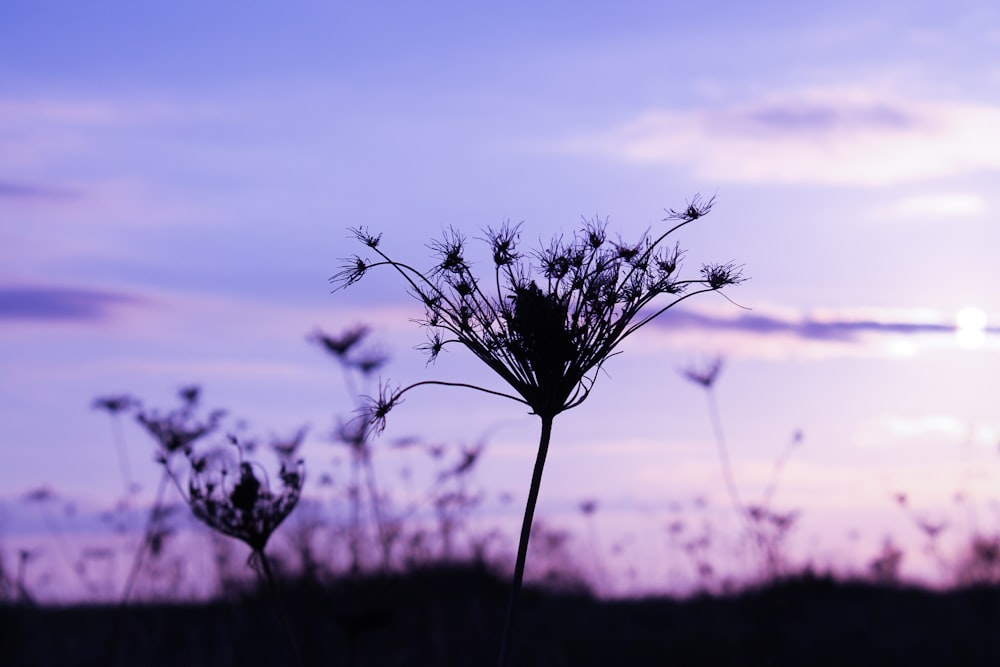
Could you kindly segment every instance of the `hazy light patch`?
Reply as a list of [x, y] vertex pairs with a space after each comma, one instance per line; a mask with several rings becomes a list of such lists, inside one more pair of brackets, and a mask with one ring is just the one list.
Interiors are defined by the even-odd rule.
[[988, 318], [985, 312], [978, 308], [972, 307], [966, 307], [959, 311], [956, 317], [956, 335], [959, 345], [968, 349], [975, 349], [980, 348], [985, 344]]
[[[806, 460], [809, 454], [808, 449], [790, 457], [777, 485], [772, 507], [780, 511], [795, 509], [801, 510], [806, 514], [811, 510], [863, 508], [878, 504], [885, 496], [885, 488], [878, 471], [847, 464], [817, 463]], [[758, 463], [754, 467], [758, 485], [770, 479], [773, 472], [773, 464]], [[737, 476], [738, 483], [748, 484]], [[747, 501], [752, 501], [755, 496], [749, 495]]]
[[876, 210], [873, 214], [874, 219], [895, 220], [918, 220], [968, 218], [983, 214], [986, 210], [985, 200], [979, 195], [968, 193], [941, 193], [915, 196], [901, 199], [886, 207]]
[[862, 447], [904, 447], [927, 446], [952, 446], [967, 441], [974, 435], [979, 439], [989, 433], [981, 429], [974, 431], [969, 421], [950, 415], [925, 415], [916, 417], [895, 415], [882, 415], [863, 422], [859, 427], [854, 437], [855, 444]]
[[823, 88], [775, 95], [722, 109], [665, 109], [646, 111], [613, 130], [565, 142], [561, 149], [572, 152], [594, 153], [636, 163], [688, 165], [702, 178], [748, 183], [805, 183], [878, 186], [1000, 168], [1000, 107], [964, 102], [940, 102], [906, 98], [886, 92], [853, 88]]

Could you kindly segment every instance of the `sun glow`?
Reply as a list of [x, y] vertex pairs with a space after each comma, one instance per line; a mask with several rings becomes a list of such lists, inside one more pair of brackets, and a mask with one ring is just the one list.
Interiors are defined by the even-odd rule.
[[980, 348], [985, 341], [985, 334], [988, 318], [983, 310], [973, 307], [966, 307], [959, 311], [956, 317], [956, 333], [959, 344], [963, 347], [970, 349]]

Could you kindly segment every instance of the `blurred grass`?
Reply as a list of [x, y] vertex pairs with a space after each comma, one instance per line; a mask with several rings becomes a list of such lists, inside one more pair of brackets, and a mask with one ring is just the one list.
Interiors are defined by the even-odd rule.
[[[523, 666], [576, 665], [993, 665], [1000, 664], [1000, 588], [980, 586], [940, 592], [914, 587], [878, 585], [870, 582], [846, 582], [808, 574], [727, 596], [704, 595], [684, 600], [661, 598], [603, 601], [580, 589], [529, 588], [525, 594], [510, 663]], [[507, 577], [475, 564], [432, 565], [406, 574], [343, 579], [327, 586], [290, 582], [284, 583], [284, 599], [308, 665], [354, 666], [413, 665], [489, 666], [495, 658], [508, 587]], [[279, 666], [289, 664], [286, 642], [265, 595], [250, 594], [239, 599], [193, 604], [137, 604], [127, 608], [124, 630], [109, 656], [106, 646], [116, 606], [39, 607], [7, 605], [0, 608], [0, 664], [11, 665]]]

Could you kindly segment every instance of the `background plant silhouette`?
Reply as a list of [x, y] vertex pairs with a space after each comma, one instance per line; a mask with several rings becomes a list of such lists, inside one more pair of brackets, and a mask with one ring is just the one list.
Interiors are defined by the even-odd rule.
[[304, 461], [293, 458], [301, 438], [292, 438], [292, 446], [277, 447], [280, 460], [280, 486], [272, 484], [265, 470], [258, 463], [245, 460], [243, 448], [235, 436], [230, 435], [229, 440], [239, 455], [234, 463], [220, 451], [211, 456], [188, 453], [190, 464], [190, 476], [185, 498], [194, 516], [216, 531], [245, 543], [252, 550], [248, 562], [260, 575], [268, 589], [298, 665], [303, 664], [295, 634], [279, 596], [277, 584], [266, 550], [267, 545], [274, 532], [295, 508], [300, 498], [305, 476]]
[[[362, 540], [364, 532], [362, 524], [363, 495], [367, 494], [367, 502], [375, 527], [383, 572], [390, 569], [394, 534], [385, 515], [383, 499], [376, 478], [369, 431], [362, 422], [340, 420], [334, 430], [331, 440], [347, 449], [350, 458], [351, 480], [347, 491], [351, 509], [348, 539], [351, 573], [357, 575], [362, 567]], [[366, 326], [354, 326], [338, 335], [317, 331], [309, 338], [336, 359], [342, 371], [346, 388], [356, 409], [361, 409], [364, 403], [364, 396], [372, 376], [387, 362], [387, 355], [375, 348], [363, 346], [364, 341], [370, 332]]]
[[678, 277], [682, 253], [678, 245], [665, 244], [675, 231], [709, 213], [715, 201], [695, 197], [683, 210], [668, 209], [664, 221], [673, 223], [665, 232], [644, 235], [635, 242], [609, 239], [606, 220], [588, 220], [569, 240], [559, 237], [526, 255], [520, 248], [520, 226], [507, 224], [484, 231], [494, 264], [491, 278], [484, 280], [476, 276], [466, 258], [466, 236], [452, 228], [430, 245], [437, 262], [425, 272], [390, 257], [381, 248], [381, 236], [362, 228], [350, 230], [378, 259], [353, 255], [331, 280], [339, 288], [354, 284], [373, 268], [388, 266], [398, 273], [424, 307], [428, 341], [425, 347], [432, 361], [446, 345], [456, 343], [470, 351], [505, 381], [514, 394], [460, 382], [426, 380], [399, 389], [383, 385], [369, 408], [368, 422], [375, 431], [383, 430], [388, 412], [411, 390], [424, 384], [463, 387], [505, 397], [527, 406], [542, 421], [539, 443], [521, 530], [510, 599], [501, 644], [499, 665], [506, 663], [521, 585], [532, 520], [555, 416], [582, 403], [588, 397], [599, 370], [623, 340], [668, 309], [696, 294], [718, 290], [743, 281], [741, 268], [731, 263], [702, 265], [700, 278], [684, 279]]
[[772, 502], [785, 466], [794, 450], [803, 443], [803, 433], [797, 430], [774, 462], [771, 476], [758, 502], [745, 502], [741, 495], [733, 472], [731, 459], [715, 391], [715, 386], [724, 365], [723, 357], [717, 357], [702, 366], [690, 366], [682, 370], [682, 375], [705, 391], [709, 415], [724, 483], [731, 504], [745, 526], [748, 537], [760, 554], [766, 578], [773, 580], [780, 576], [784, 565], [783, 544], [798, 517], [798, 511], [778, 512], [772, 508]]

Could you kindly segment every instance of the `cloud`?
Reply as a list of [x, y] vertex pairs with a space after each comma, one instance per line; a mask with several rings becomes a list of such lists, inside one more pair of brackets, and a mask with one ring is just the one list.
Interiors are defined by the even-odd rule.
[[[953, 323], [879, 320], [873, 316], [865, 318], [846, 317], [842, 318], [821, 318], [807, 315], [797, 320], [789, 319], [781, 316], [753, 313], [739, 315], [735, 317], [723, 317], [699, 312], [678, 310], [668, 312], [653, 322], [657, 325], [673, 328], [692, 328], [737, 331], [762, 336], [767, 335], [784, 334], [805, 340], [834, 341], [842, 342], [858, 341], [863, 334], [894, 334], [905, 335], [923, 333], [953, 333], [957, 330]], [[1000, 332], [995, 327], [991, 332]]]
[[[883, 309], [846, 310], [818, 309], [804, 313], [778, 308], [760, 309], [735, 315], [717, 309], [671, 309], [651, 322], [636, 340], [654, 350], [662, 346], [688, 348], [716, 354], [722, 351], [728, 356], [776, 359], [799, 358], [823, 358], [849, 356], [873, 356], [908, 357], [927, 347], [960, 347], [962, 341], [953, 319], [936, 312], [921, 310]], [[1000, 346], [1000, 327], [985, 327], [981, 345]]]
[[937, 220], [951, 218], [965, 218], [978, 216], [986, 212], [986, 202], [981, 196], [969, 193], [939, 193], [933, 194], [919, 195], [900, 199], [888, 206], [879, 209], [873, 212], [873, 218], [888, 220]]
[[104, 320], [109, 317], [113, 308], [123, 304], [137, 303], [137, 298], [120, 293], [77, 288], [28, 286], [0, 286], [0, 320], [15, 321], [52, 321], [95, 322]]
[[56, 97], [32, 97], [26, 98], [9, 96], [0, 99], [0, 120], [7, 124], [25, 123], [34, 126], [49, 124], [65, 126], [104, 126], [128, 123], [141, 124], [153, 121], [177, 119], [183, 114], [179, 105], [164, 104], [162, 100], [80, 98]]
[[688, 166], [707, 180], [752, 183], [792, 183], [878, 186], [958, 175], [981, 170], [1000, 169], [1000, 107], [966, 102], [948, 102], [913, 99], [887, 92], [858, 89], [823, 88], [770, 96], [720, 108], [658, 109], [639, 114], [616, 127], [563, 143], [562, 150], [603, 155], [631, 162]]
[[0, 202], [7, 200], [14, 200], [18, 201], [31, 200], [59, 201], [74, 198], [76, 194], [68, 190], [32, 184], [0, 181]]
[[915, 446], [952, 446], [965, 444], [974, 445], [982, 451], [992, 454], [1000, 437], [1000, 430], [993, 424], [978, 424], [952, 415], [940, 414], [929, 414], [914, 416], [884, 414], [864, 421], [858, 428], [854, 436], [854, 443], [863, 447]]

